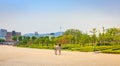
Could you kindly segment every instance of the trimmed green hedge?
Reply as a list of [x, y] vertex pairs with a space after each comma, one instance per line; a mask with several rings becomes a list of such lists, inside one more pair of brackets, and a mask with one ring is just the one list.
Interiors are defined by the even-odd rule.
[[[93, 52], [94, 50], [94, 46], [87, 46], [83, 47], [78, 44], [63, 44], [62, 46], [62, 50], [69, 50], [74, 51], [87, 52]], [[97, 51], [101, 51], [103, 53], [109, 53], [116, 54], [120, 54], [120, 45], [115, 45], [117, 46], [96, 46], [95, 50]], [[29, 44], [31, 45], [27, 44], [29, 45], [16, 45], [19, 47], [25, 47], [32, 48], [45, 49], [54, 49], [54, 46], [51, 44], [50, 43], [47, 47], [46, 45], [43, 46], [40, 44], [41, 45], [37, 44]]]
[[120, 54], [120, 50], [115, 50], [110, 49], [106, 50], [103, 50], [102, 53], [106, 53], [115, 54]]
[[101, 51], [109, 49], [112, 49], [114, 47], [112, 46], [97, 46], [96, 49], [97, 51]]
[[73, 48], [70, 50], [74, 51], [87, 52], [93, 52], [93, 47], [81, 47], [79, 48]]

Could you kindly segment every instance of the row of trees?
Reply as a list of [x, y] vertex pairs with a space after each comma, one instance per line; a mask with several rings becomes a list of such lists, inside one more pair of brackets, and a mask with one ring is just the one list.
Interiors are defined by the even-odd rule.
[[31, 36], [33, 37], [25, 36], [13, 37], [13, 40], [19, 40], [19, 44], [25, 45], [28, 44], [26, 45], [33, 44], [41, 44], [42, 46], [44, 45], [48, 46], [48, 44], [52, 44], [51, 45], [55, 43], [68, 44], [80, 44], [82, 46], [89, 45], [87, 46], [91, 45], [95, 45], [93, 46], [98, 45], [98, 46], [109, 45], [116, 45], [120, 44], [120, 28], [113, 28], [105, 29], [103, 26], [102, 33], [98, 33], [96, 29], [94, 28], [90, 31], [92, 35], [86, 34], [88, 33], [82, 33], [80, 30], [76, 29], [69, 29], [64, 32], [62, 36], [56, 37], [51, 37], [51, 38], [48, 36], [43, 37], [39, 37]]
[[117, 45], [115, 44], [119, 45], [120, 41], [120, 28], [110, 28], [109, 30], [108, 28], [106, 32], [105, 33], [103, 28], [103, 33], [99, 33], [98, 42], [101, 44], [106, 45], [104, 44], [109, 45], [109, 44], [113, 45]]

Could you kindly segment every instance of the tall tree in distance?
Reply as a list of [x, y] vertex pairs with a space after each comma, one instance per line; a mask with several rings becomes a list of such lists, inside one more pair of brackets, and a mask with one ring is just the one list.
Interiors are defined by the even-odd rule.
[[44, 37], [44, 38], [46, 46], [48, 46], [48, 44], [50, 41], [48, 36]]
[[90, 39], [89, 35], [87, 34], [82, 34], [80, 41], [79, 39], [80, 45], [84, 47], [86, 43], [89, 43]]
[[71, 37], [67, 39], [71, 40], [72, 38], [72, 41], [71, 42], [75, 44], [78, 44], [81, 37], [82, 33], [80, 30], [76, 29], [69, 29], [65, 31], [63, 35], [69, 35]]
[[93, 41], [94, 47], [94, 52], [96, 49], [96, 38], [97, 40], [96, 36], [96, 32], [97, 32], [96, 28], [93, 28], [92, 31], [90, 31], [92, 34]]
[[13, 41], [17, 41], [17, 36], [13, 36], [12, 39]]
[[18, 36], [18, 40], [21, 41], [22, 41], [22, 36]]

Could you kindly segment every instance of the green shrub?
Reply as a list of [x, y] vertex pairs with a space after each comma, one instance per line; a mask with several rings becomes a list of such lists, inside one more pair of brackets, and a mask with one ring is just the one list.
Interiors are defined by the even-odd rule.
[[62, 49], [67, 50], [71, 50], [72, 48], [79, 47], [77, 45], [73, 44], [64, 44], [63, 46], [62, 44]]
[[[88, 45], [90, 46], [85, 46], [83, 47], [79, 44], [62, 44], [62, 49], [65, 50], [77, 51], [84, 52], [93, 52], [95, 48], [95, 51], [101, 51], [103, 53], [109, 53], [116, 54], [120, 54], [120, 45], [108, 46], [95, 46], [97, 47], [92, 46]], [[54, 49], [54, 46], [52, 44], [48, 44], [48, 46], [44, 45], [43, 47], [42, 44], [28, 44], [22, 45], [24, 44], [19, 44], [15, 46], [22, 47], [27, 47], [32, 48], [45, 49]]]
[[73, 47], [66, 46], [62, 47], [62, 49], [64, 49], [69, 50]]
[[96, 50], [100, 51], [110, 49], [114, 48], [111, 46], [98, 46], [97, 45]]
[[119, 45], [117, 46], [113, 46], [113, 49], [111, 50], [120, 50], [120, 46]]
[[75, 51], [88, 52], [92, 52], [93, 51], [93, 47], [91, 46], [87, 46], [85, 47], [73, 48], [70, 50]]
[[114, 50], [114, 51], [111, 49], [107, 49], [109, 50], [104, 50], [101, 52], [105, 53], [116, 54], [120, 54], [120, 50]]

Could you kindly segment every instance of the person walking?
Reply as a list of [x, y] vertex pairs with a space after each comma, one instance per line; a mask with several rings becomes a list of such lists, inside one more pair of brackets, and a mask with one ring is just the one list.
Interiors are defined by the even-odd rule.
[[61, 44], [55, 44], [54, 47], [55, 51], [54, 49], [55, 52], [55, 56], [56, 55], [59, 53], [60, 56], [61, 54]]
[[58, 45], [56, 43], [54, 46], [55, 55], [57, 55]]
[[60, 45], [59, 43], [58, 48], [59, 55], [61, 55], [61, 43]]

